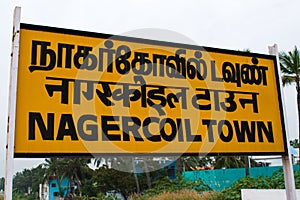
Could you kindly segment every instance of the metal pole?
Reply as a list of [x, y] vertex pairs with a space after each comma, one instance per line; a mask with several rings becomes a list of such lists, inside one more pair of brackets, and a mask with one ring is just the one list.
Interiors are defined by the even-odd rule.
[[39, 199], [42, 200], [42, 184], [39, 184]]
[[[284, 120], [287, 133], [286, 136], [287, 148], [288, 152], [288, 156], [282, 156], [282, 160], [284, 173], [285, 184], [286, 192], [286, 199], [289, 200], [295, 200], [297, 199], [296, 194], [295, 184], [293, 167], [292, 163], [292, 159], [289, 146], [290, 146], [288, 138], [288, 126], [285, 107], [285, 102], [283, 94], [282, 84], [280, 79], [280, 88], [283, 107], [284, 116]], [[269, 46], [269, 54], [271, 55], [275, 55], [276, 57], [278, 69], [279, 77], [281, 77], [280, 74], [280, 65], [278, 55], [278, 49], [277, 44], [272, 45], [274, 46]]]
[[15, 129], [16, 107], [17, 82], [18, 70], [19, 49], [20, 31], [20, 21], [21, 7], [15, 7], [14, 14], [13, 26], [12, 47], [11, 60], [10, 83], [9, 105], [8, 118], [7, 138], [6, 153], [6, 163], [5, 186], [4, 200], [12, 200], [13, 177], [13, 166], [14, 162], [13, 158], [14, 154], [14, 145]]

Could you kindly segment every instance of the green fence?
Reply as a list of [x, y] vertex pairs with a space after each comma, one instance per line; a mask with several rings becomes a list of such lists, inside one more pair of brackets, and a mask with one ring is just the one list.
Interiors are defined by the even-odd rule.
[[[186, 180], [196, 181], [197, 180], [202, 179], [204, 182], [206, 184], [213, 189], [218, 191], [222, 191], [225, 188], [229, 187], [236, 181], [246, 176], [245, 172], [245, 168], [233, 168], [231, 169], [225, 169], [209, 170], [193, 171], [183, 172], [183, 178]], [[256, 177], [261, 176], [263, 177], [272, 176], [272, 174], [282, 168], [281, 166], [276, 166], [272, 167], [260, 167], [250, 168], [249, 171], [251, 177]], [[300, 165], [294, 165], [294, 171], [299, 171], [300, 169]]]

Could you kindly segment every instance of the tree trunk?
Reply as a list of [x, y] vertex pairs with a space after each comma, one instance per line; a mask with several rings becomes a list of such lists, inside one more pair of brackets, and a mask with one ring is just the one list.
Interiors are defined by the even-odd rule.
[[[297, 95], [297, 99], [298, 115], [298, 127], [299, 131], [298, 136], [298, 142], [300, 143], [300, 89], [299, 76], [297, 75], [295, 80], [296, 84]], [[299, 154], [300, 152], [300, 145], [299, 146]]]
[[182, 170], [183, 166], [182, 157], [181, 155], [178, 159], [177, 157], [176, 164], [176, 170], [178, 177], [179, 180], [181, 180], [182, 176]]
[[134, 175], [135, 180], [137, 189], [137, 193], [139, 196], [140, 192], [140, 188], [138, 178], [136, 171], [134, 160], [134, 158], [132, 158], [132, 164]]
[[82, 197], [82, 193], [80, 185], [81, 185], [80, 181], [78, 177], [77, 173], [75, 173], [75, 176], [78, 188], [79, 192], [79, 196]]
[[[300, 90], [299, 86], [300, 86], [298, 79], [297, 81], [297, 99], [298, 113], [298, 126], [299, 132], [298, 139], [298, 143], [300, 143]], [[300, 152], [300, 144], [299, 146], [299, 154]]]
[[249, 163], [249, 156], [244, 156], [245, 168], [246, 176], [249, 176], [250, 175], [249, 170], [249, 166], [250, 168]]
[[144, 158], [143, 162], [144, 162], [145, 171], [147, 179], [147, 184], [149, 189], [151, 189], [151, 179], [150, 174], [147, 163]]

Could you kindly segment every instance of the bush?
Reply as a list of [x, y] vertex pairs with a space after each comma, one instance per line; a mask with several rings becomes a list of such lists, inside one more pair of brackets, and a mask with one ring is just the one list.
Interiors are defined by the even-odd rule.
[[[284, 176], [283, 171], [282, 169], [272, 173], [274, 174], [270, 177], [263, 178], [261, 177], [254, 178], [252, 177], [248, 177], [242, 178], [237, 181], [230, 187], [226, 189], [221, 193], [223, 193], [226, 200], [240, 200], [241, 198], [241, 189], [284, 189], [285, 187]], [[296, 188], [299, 189], [300, 187], [300, 171], [296, 171], [294, 175]]]
[[165, 192], [159, 195], [152, 197], [149, 198], [149, 200], [171, 200], [169, 199], [176, 200], [198, 200], [202, 197], [194, 190], [187, 190], [183, 189], [185, 190], [181, 190], [174, 192]]
[[71, 199], [73, 200], [119, 200], [116, 195], [112, 194], [110, 195], [106, 195], [102, 193], [98, 193], [97, 196], [98, 197], [78, 197], [78, 196], [74, 198]]
[[183, 190], [171, 191], [166, 191], [160, 194], [149, 197], [146, 195], [136, 195], [131, 196], [130, 200], [223, 200], [224, 198], [223, 194], [222, 193], [213, 191], [214, 192], [204, 192], [203, 194], [199, 194], [198, 192], [194, 190], [190, 190], [182, 189]]
[[210, 191], [212, 192], [205, 192], [201, 194], [201, 199], [206, 200], [224, 200], [225, 198], [224, 194], [220, 192], [214, 191]]

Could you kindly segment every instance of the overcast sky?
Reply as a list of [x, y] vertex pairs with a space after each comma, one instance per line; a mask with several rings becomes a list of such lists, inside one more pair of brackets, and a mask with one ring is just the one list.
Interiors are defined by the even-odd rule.
[[[47, 1], [35, 0], [14, 1], [0, 0], [0, 17], [1, 21], [0, 42], [0, 65], [1, 69], [0, 80], [0, 177], [5, 175], [5, 153], [9, 84], [11, 39], [13, 12], [15, 6], [22, 6], [21, 22], [26, 23], [89, 31], [114, 34], [133, 34], [141, 37], [152, 38], [174, 42], [189, 42], [194, 41], [197, 45], [236, 50], [250, 49], [251, 52], [268, 54], [267, 47], [277, 42], [280, 51], [288, 51], [293, 49], [295, 45], [300, 46], [300, 19], [299, 15], [300, 1], [296, 0], [285, 1], [281, 0], [245, 0], [241, 1], [235, 0], [204, 0], [184, 1], [172, 0], [168, 1], [140, 0], [124, 1], [102, 1], [97, 0], [91, 1], [52, 0]], [[287, 108], [287, 115], [290, 139], [296, 138], [298, 134], [297, 110], [296, 105], [296, 93], [294, 87], [288, 87], [284, 89]], [[15, 159], [15, 171], [19, 171], [26, 167], [34, 167], [44, 159]], [[170, 37], [177, 34], [185, 37]], [[175, 33], [173, 34], [161, 34], [160, 33]]]

